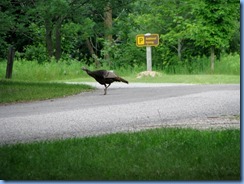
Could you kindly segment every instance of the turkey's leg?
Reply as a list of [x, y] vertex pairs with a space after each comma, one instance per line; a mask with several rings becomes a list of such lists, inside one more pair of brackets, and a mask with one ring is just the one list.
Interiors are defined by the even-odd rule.
[[111, 85], [110, 83], [107, 87], [105, 83], [104, 95], [108, 94], [107, 93], [107, 88]]
[[106, 95], [106, 92], [107, 88], [106, 84], [104, 84], [105, 88], [104, 91], [104, 95]]

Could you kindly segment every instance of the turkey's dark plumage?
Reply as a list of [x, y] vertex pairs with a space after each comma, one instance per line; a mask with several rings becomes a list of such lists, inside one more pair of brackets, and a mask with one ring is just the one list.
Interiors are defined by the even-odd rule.
[[118, 76], [114, 73], [110, 71], [105, 70], [101, 70], [91, 71], [87, 69], [84, 67], [83, 66], [82, 70], [86, 71], [88, 75], [89, 75], [95, 79], [99, 84], [100, 82], [100, 84], [105, 86], [104, 93], [105, 96], [107, 92], [107, 89], [111, 84], [112, 83], [116, 81], [119, 82], [123, 82], [129, 84], [127, 83], [129, 82], [124, 79]]

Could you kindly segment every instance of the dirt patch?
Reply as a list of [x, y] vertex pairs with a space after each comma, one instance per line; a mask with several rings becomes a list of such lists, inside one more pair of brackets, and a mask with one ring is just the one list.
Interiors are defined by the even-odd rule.
[[138, 73], [136, 78], [141, 79], [139, 78], [146, 77], [151, 77], [162, 76], [162, 74], [158, 72], [154, 71], [144, 71], [139, 73]]
[[152, 124], [142, 125], [133, 128], [139, 129], [143, 130], [141, 129], [161, 128], [184, 128], [203, 129], [203, 130], [210, 129], [240, 129], [240, 116], [218, 116], [220, 117], [216, 117], [196, 118], [188, 119], [168, 120], [163, 120], [164, 122]]

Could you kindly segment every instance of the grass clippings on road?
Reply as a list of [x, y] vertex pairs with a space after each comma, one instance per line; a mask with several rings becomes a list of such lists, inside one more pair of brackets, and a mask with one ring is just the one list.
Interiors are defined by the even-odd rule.
[[43, 142], [26, 144], [6, 145], [0, 147], [0, 178], [4, 180], [215, 180], [240, 180], [240, 130], [236, 129], [216, 130], [202, 130], [171, 128], [162, 128], [132, 133], [120, 133], [87, 138], [82, 138], [71, 139], [49, 142]]

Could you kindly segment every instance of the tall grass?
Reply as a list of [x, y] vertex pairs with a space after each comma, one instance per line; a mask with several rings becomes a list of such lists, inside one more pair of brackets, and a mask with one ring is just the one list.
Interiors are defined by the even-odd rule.
[[[212, 72], [210, 66], [210, 59], [204, 56], [202, 57], [195, 58], [190, 61], [186, 60], [185, 61], [181, 61], [173, 65], [170, 65], [165, 68], [165, 72], [169, 74], [212, 74]], [[235, 75], [240, 75], [240, 55], [236, 54], [233, 54], [229, 55], [223, 55], [220, 59], [216, 59], [215, 61], [214, 74]]]
[[231, 55], [226, 55], [219, 60], [218, 59], [215, 63], [215, 74], [227, 74], [240, 75], [240, 56], [238, 54], [235, 54]]
[[[14, 67], [12, 77], [12, 79], [16, 80], [35, 81], [50, 81], [64, 79], [74, 78], [81, 77], [83, 73], [80, 68], [83, 64], [74, 60], [66, 61], [62, 61], [58, 63], [54, 61], [50, 62], [44, 62], [40, 64], [39, 65], [37, 61], [17, 60], [14, 63]], [[1, 78], [4, 78], [5, 74], [4, 69], [2, 69], [6, 67], [6, 63], [5, 62], [1, 62]]]
[[[77, 60], [62, 60], [57, 63], [56, 61], [38, 63], [38, 61], [28, 61], [23, 59], [21, 60], [15, 60], [13, 70], [12, 79], [16, 80], [33, 81], [48, 81], [65, 80], [79, 78], [87, 78], [87, 76], [81, 69], [82, 66], [86, 66], [85, 62], [75, 61]], [[203, 57], [191, 62], [183, 62], [176, 65], [171, 66], [159, 72], [166, 74], [204, 74], [211, 74], [210, 67], [209, 59]], [[233, 55], [227, 55], [222, 57], [220, 61], [218, 59], [215, 63], [215, 74], [222, 75], [240, 75], [240, 57], [237, 53]], [[108, 65], [104, 64], [101, 68], [112, 70], [116, 70], [116, 73], [123, 76], [131, 76], [135, 77], [137, 73], [141, 72], [146, 70], [146, 64], [130, 66], [125, 66], [118, 68], [113, 68]], [[5, 77], [6, 69], [6, 61], [0, 61], [0, 79], [3, 79]], [[98, 69], [91, 65], [89, 69], [93, 70]], [[157, 70], [156, 66], [152, 70]]]

